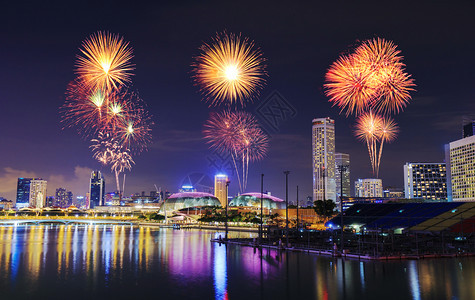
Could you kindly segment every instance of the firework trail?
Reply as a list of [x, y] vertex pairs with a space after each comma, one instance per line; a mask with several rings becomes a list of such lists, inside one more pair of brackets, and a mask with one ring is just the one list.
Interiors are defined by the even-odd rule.
[[355, 134], [357, 138], [366, 142], [370, 158], [373, 174], [378, 178], [379, 174], [379, 170], [383, 147], [385, 142], [391, 142], [396, 138], [398, 131], [398, 126], [391, 118], [385, 118], [370, 111], [360, 116], [357, 120]]
[[259, 91], [263, 88], [267, 74], [265, 64], [264, 66], [265, 59], [259, 49], [255, 47], [254, 42], [240, 36], [224, 32], [217, 34], [210, 44], [205, 44], [200, 48], [201, 54], [194, 58], [192, 65], [195, 83], [200, 86], [200, 90], [212, 107], [222, 103], [231, 104], [239, 102], [243, 107], [246, 100], [250, 100], [258, 95]]
[[[205, 123], [203, 132], [205, 138], [211, 147], [228, 154], [232, 157], [234, 166], [237, 174], [240, 191], [244, 192], [247, 186], [249, 163], [255, 161], [262, 159], [266, 154], [268, 146], [268, 138], [261, 128], [256, 119], [252, 114], [245, 112], [234, 112], [226, 111], [221, 113], [211, 113], [209, 120]], [[241, 165], [238, 169], [237, 161], [241, 161]]]
[[382, 120], [380, 116], [376, 115], [372, 111], [362, 114], [357, 120], [355, 134], [358, 139], [365, 141], [367, 145], [371, 163], [373, 174], [376, 174], [377, 158], [377, 143], [379, 139], [380, 128]]
[[82, 54], [77, 56], [76, 69], [76, 73], [81, 80], [85, 83], [88, 88], [94, 91], [100, 90], [105, 94], [130, 82], [131, 71], [134, 70], [134, 66], [131, 62], [132, 56], [132, 50], [129, 46], [129, 43], [124, 41], [123, 38], [117, 35], [105, 32], [97, 32], [84, 41], [80, 50]]
[[381, 121], [379, 130], [380, 130], [379, 136], [380, 138], [379, 152], [376, 171], [376, 177], [378, 177], [379, 173], [379, 169], [382, 155], [383, 147], [385, 142], [391, 142], [395, 140], [398, 132], [399, 130], [397, 125], [392, 118], [382, 118]]

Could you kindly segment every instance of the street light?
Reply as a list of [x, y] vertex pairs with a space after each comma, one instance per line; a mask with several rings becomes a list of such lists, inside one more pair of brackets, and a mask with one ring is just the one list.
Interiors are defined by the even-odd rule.
[[343, 233], [344, 235], [343, 228], [344, 225], [343, 220], [343, 198], [342, 200], [343, 194], [343, 173], [346, 172], [349, 167], [349, 165], [337, 165], [337, 168], [340, 174], [340, 226], [341, 236], [340, 243], [341, 251], [343, 251], [344, 246], [344, 242]]
[[286, 247], [288, 247], [289, 243], [289, 226], [288, 209], [288, 176], [290, 172], [291, 171], [284, 171], [284, 172], [286, 179]]
[[296, 196], [297, 199], [296, 200], [297, 204], [296, 202], [296, 210], [297, 208], [296, 213], [297, 216], [296, 221], [296, 228], [298, 233], [299, 227], [299, 213], [298, 215], [299, 209], [299, 194], [298, 196], [299, 191], [299, 187], [297, 184], [296, 191], [297, 195]]
[[226, 183], [226, 197], [225, 202], [226, 200], [225, 213], [225, 239], [227, 242], [228, 238], [228, 203], [229, 201], [228, 196], [228, 192], [230, 181], [231, 180], [227, 180]]
[[259, 238], [259, 244], [262, 244], [263, 226], [263, 182], [264, 174], [261, 174], [261, 192], [260, 211], [261, 209], [260, 214], [261, 214], [260, 219]]

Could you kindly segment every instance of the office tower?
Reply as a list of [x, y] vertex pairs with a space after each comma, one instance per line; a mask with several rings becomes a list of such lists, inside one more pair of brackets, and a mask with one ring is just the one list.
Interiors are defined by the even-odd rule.
[[41, 178], [18, 178], [17, 189], [16, 203], [16, 207], [17, 209], [25, 207], [28, 207], [30, 202], [30, 184], [31, 180], [41, 180]]
[[463, 138], [469, 137], [475, 135], [475, 121], [470, 121], [470, 122], [463, 125]]
[[29, 206], [31, 207], [38, 208], [44, 208], [46, 205], [46, 198], [47, 182], [46, 180], [36, 179], [32, 179], [30, 182], [29, 202]]
[[45, 206], [47, 207], [51, 207], [55, 205], [55, 197], [53, 196], [47, 196], [46, 198], [46, 202]]
[[447, 200], [447, 187], [446, 183], [447, 179], [446, 172], [446, 167], [445, 163], [406, 163], [404, 166], [404, 180], [405, 198], [409, 199], [416, 198], [432, 200]]
[[105, 205], [104, 199], [105, 193], [105, 181], [100, 171], [93, 171], [91, 174], [90, 182], [89, 193], [90, 198], [89, 199], [90, 208], [94, 208], [96, 206], [100, 206]]
[[313, 200], [336, 200], [335, 165], [335, 137], [334, 120], [328, 118], [317, 118], [312, 121], [312, 158], [313, 180]]
[[475, 136], [471, 136], [449, 143], [445, 148], [446, 154], [447, 176], [448, 198], [449, 201], [475, 201], [475, 174], [474, 170], [475, 162]]
[[65, 190], [67, 189], [62, 188], [58, 188], [57, 190], [56, 188], [56, 196], [55, 194], [56, 201], [56, 205], [62, 207], [62, 208], [66, 208], [72, 205], [73, 197], [73, 196], [72, 192]]
[[[343, 153], [335, 153], [335, 175], [336, 189], [336, 193], [338, 198], [340, 197], [341, 189], [342, 188], [342, 192], [344, 197], [349, 197], [351, 192], [350, 175], [350, 155]], [[343, 172], [343, 176], [342, 178], [338, 166], [342, 166], [346, 167], [346, 171]], [[341, 178], [343, 183], [341, 185]]]
[[214, 193], [215, 197], [219, 199], [220, 202], [222, 207], [225, 207], [227, 203], [228, 197], [227, 188], [226, 186], [228, 179], [227, 175], [219, 174], [215, 176], [214, 187]]
[[382, 197], [383, 195], [382, 180], [380, 179], [358, 179], [355, 183], [355, 196], [358, 197]]

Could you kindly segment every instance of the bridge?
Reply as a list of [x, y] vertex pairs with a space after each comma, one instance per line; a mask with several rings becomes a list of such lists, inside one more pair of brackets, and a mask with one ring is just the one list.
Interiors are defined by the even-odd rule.
[[0, 220], [0, 225], [31, 225], [52, 224], [75, 225], [134, 225], [134, 222], [117, 220], [92, 219], [35, 219], [6, 219]]

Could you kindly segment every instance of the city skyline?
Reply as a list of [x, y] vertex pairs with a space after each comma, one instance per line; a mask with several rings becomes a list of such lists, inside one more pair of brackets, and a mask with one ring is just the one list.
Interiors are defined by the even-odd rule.
[[[92, 159], [88, 143], [77, 136], [73, 129], [61, 130], [59, 108], [64, 101], [67, 84], [74, 79], [73, 66], [81, 41], [101, 29], [122, 35], [133, 46], [135, 70], [134, 85], [147, 103], [156, 124], [153, 129], [153, 143], [147, 152], [136, 158], [136, 164], [126, 179], [126, 193], [155, 190], [153, 184], [173, 192], [178, 189], [183, 178], [194, 172], [206, 173], [211, 178], [219, 172], [211, 162], [218, 158], [203, 140], [202, 127], [210, 111], [190, 77], [191, 63], [201, 44], [220, 31], [225, 30], [249, 36], [261, 50], [267, 61], [269, 76], [259, 98], [245, 108], [249, 112], [264, 111], [275, 90], [293, 111], [273, 124], [261, 114], [260, 121], [271, 136], [267, 158], [250, 166], [248, 192], [260, 190], [260, 174], [265, 173], [264, 188], [281, 198], [284, 194], [284, 177], [281, 171], [289, 169], [289, 194], [292, 199], [298, 184], [302, 198], [312, 194], [311, 145], [310, 121], [314, 118], [329, 117], [335, 121], [335, 151], [351, 154], [353, 179], [372, 177], [365, 146], [357, 141], [353, 133], [354, 122], [339, 114], [339, 109], [331, 106], [323, 92], [324, 74], [334, 60], [359, 41], [378, 36], [393, 40], [402, 52], [408, 70], [415, 78], [417, 90], [405, 111], [395, 117], [400, 129], [398, 140], [386, 146], [381, 163], [380, 177], [386, 185], [402, 187], [401, 166], [410, 161], [441, 162], [444, 158], [444, 145], [461, 138], [463, 116], [472, 117], [474, 92], [471, 87], [474, 43], [470, 38], [474, 22], [470, 15], [472, 4], [464, 4], [447, 10], [445, 6], [416, 4], [410, 10], [395, 5], [391, 10], [374, 14], [375, 8], [371, 6], [359, 16], [353, 15], [354, 3], [344, 7], [324, 3], [302, 6], [295, 4], [253, 4], [254, 9], [248, 10], [234, 4], [207, 4], [198, 8], [192, 4], [156, 6], [133, 6], [131, 16], [121, 5], [110, 7], [99, 4], [99, 9], [90, 11], [88, 6], [71, 7], [62, 3], [49, 12], [37, 4], [8, 3], [5, 9], [5, 16], [2, 20], [5, 44], [1, 51], [2, 62], [0, 103], [3, 121], [0, 172], [0, 196], [13, 201], [18, 177], [41, 177], [48, 181], [48, 195], [53, 195], [55, 188], [63, 187], [78, 195], [85, 195], [88, 189], [88, 178], [93, 170], [101, 170], [100, 165]], [[195, 9], [216, 14], [214, 20], [203, 20]], [[237, 182], [230, 173], [230, 194], [237, 194]], [[329, 11], [338, 11], [341, 16], [336, 27]], [[101, 168], [108, 182], [115, 182], [108, 168]], [[219, 13], [225, 10], [234, 12], [240, 18], [229, 18]], [[292, 30], [287, 29], [287, 22], [293, 23]], [[359, 18], [366, 18], [367, 22], [355, 22]], [[432, 16], [445, 16], [442, 21]], [[106, 7], [110, 14], [101, 14]], [[22, 10], [20, 17], [13, 12]]]

